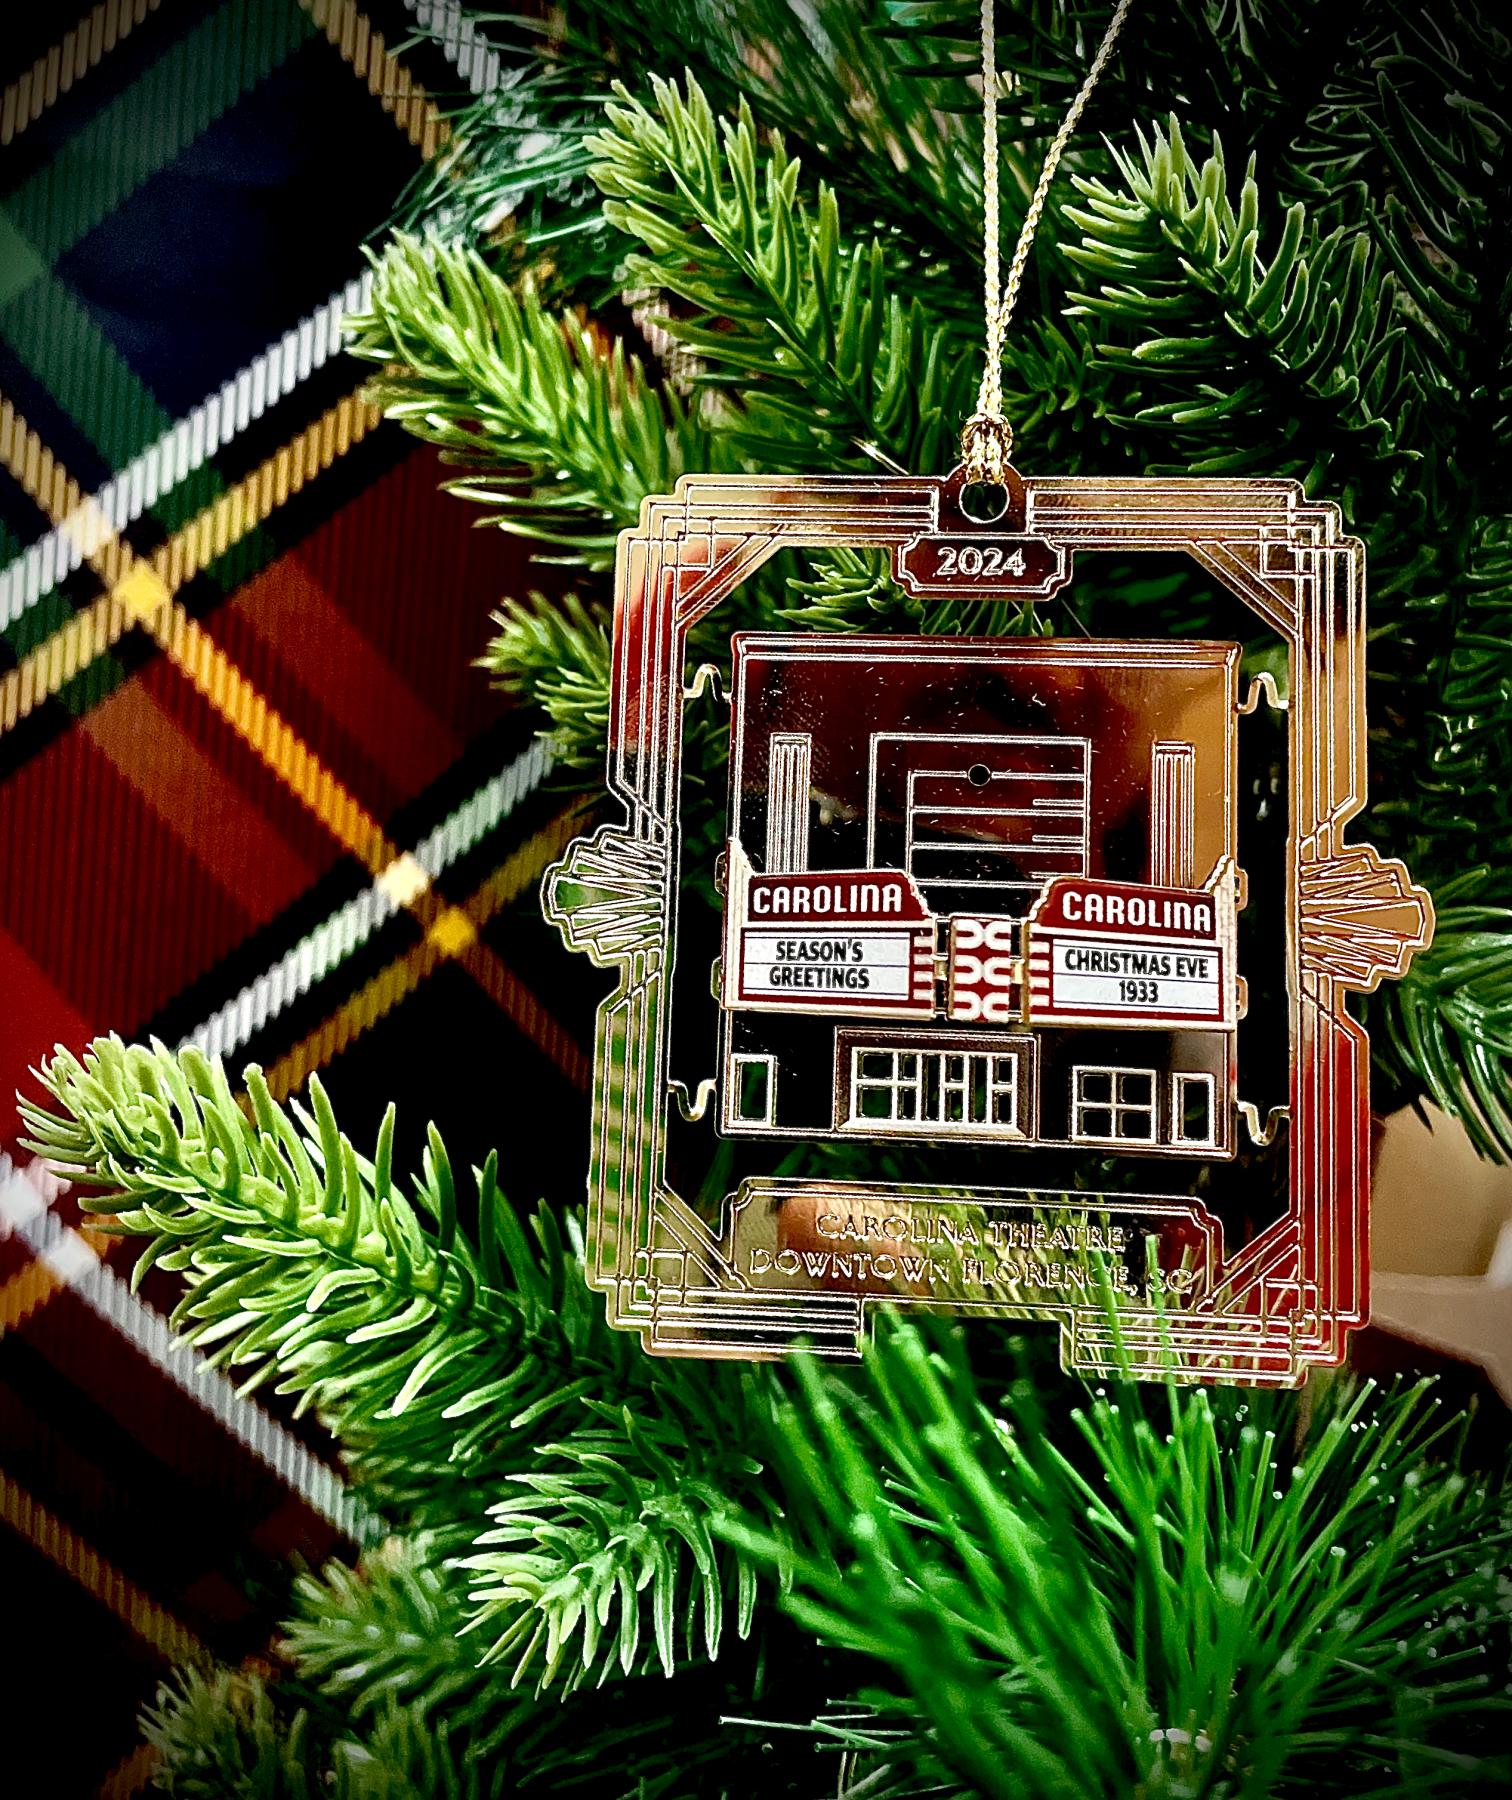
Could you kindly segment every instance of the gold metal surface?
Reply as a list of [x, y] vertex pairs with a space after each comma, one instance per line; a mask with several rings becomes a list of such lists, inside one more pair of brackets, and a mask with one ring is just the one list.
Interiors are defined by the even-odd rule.
[[[1399, 974], [1432, 934], [1432, 903], [1401, 866], [1344, 837], [1365, 791], [1363, 551], [1330, 505], [1310, 503], [1292, 481], [1022, 478], [1007, 470], [1008, 517], [986, 528], [960, 512], [960, 479], [687, 477], [619, 542], [608, 782], [627, 817], [575, 842], [545, 879], [545, 906], [569, 944], [618, 976], [599, 1012], [589, 1193], [590, 1273], [617, 1324], [658, 1354], [770, 1358], [803, 1343], [821, 1356], [855, 1356], [875, 1303], [1058, 1321], [1067, 1364], [1090, 1372], [1116, 1366], [1116, 1333], [1137, 1371], [1286, 1385], [1343, 1356], [1346, 1331], [1367, 1317], [1368, 1043], [1345, 1000]], [[974, 581], [985, 598], [1055, 591], [1079, 551], [1184, 552], [1285, 645], [1285, 869], [1246, 872], [1234, 828], [1234, 730], [1262, 687], [1240, 704], [1234, 646], [1159, 642], [764, 638], [736, 654], [735, 729], [766, 732], [757, 760], [733, 744], [715, 1107], [688, 1109], [689, 1068], [672, 1075], [672, 1002], [681, 920], [683, 733], [688, 632], [779, 549], [919, 545], [960, 545], [955, 557], [906, 555], [915, 580]], [[1259, 880], [1279, 915], [1290, 1074], [1265, 1130], [1285, 1132], [1286, 1189], [1273, 1216], [1246, 1231], [1224, 1209], [1232, 1158], [1259, 1130], [1261, 1111], [1237, 1092], [1231, 1043], [1248, 998], [1232, 924]], [[937, 1154], [941, 1179], [892, 1181], [756, 1170], [727, 1184], [718, 1214], [678, 1183], [686, 1132], [718, 1126], [734, 1151], [775, 1138]], [[974, 820], [960, 783], [1076, 781], [1086, 765], [1087, 825], [1047, 831], [1029, 862], [1006, 803]], [[840, 974], [793, 977], [798, 1005], [752, 1004], [752, 986], [784, 954], [834, 961], [834, 946], [884, 972], [876, 990], [849, 990]], [[1073, 1146], [1128, 1160], [1140, 1188], [1050, 1183], [1033, 1157], [1070, 1154], [1045, 1122], [1065, 1102]], [[851, 659], [856, 768], [838, 747], [846, 723], [805, 702], [790, 673], [823, 656]], [[1097, 1007], [1126, 1005], [1115, 1055], [1083, 1054], [1066, 1103], [1056, 1047], [1106, 1036]], [[1016, 722], [1040, 682], [1062, 683], [1036, 750]], [[926, 730], [919, 694], [966, 682], [954, 724]], [[945, 1177], [952, 1143], [967, 1139], [1001, 1182]], [[909, 814], [865, 758], [885, 759], [901, 733]], [[791, 941], [765, 927], [780, 887], [788, 906], [811, 909]], [[991, 854], [1015, 870], [975, 902], [968, 887]], [[776, 685], [741, 693], [738, 670], [770, 656]], [[1173, 929], [1185, 963], [1139, 963]], [[912, 668], [910, 693], [889, 700], [889, 656]], [[798, 1104], [829, 1107], [821, 1131], [798, 1124]], [[893, 878], [913, 893], [887, 902], [863, 890]], [[800, 1093], [822, 1052], [822, 1097]], [[1180, 1003], [1162, 981], [1173, 971], [1189, 980]], [[956, 872], [939, 878], [920, 848]], [[732, 989], [731, 954], [749, 964]]]

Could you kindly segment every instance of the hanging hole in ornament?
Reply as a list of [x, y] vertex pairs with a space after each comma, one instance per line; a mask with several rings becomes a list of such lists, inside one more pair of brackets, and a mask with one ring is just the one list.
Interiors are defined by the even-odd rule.
[[990, 771], [986, 764], [978, 763], [971, 766], [968, 772], [967, 778], [973, 787], [984, 787], [990, 779]]
[[1009, 490], [1004, 484], [990, 481], [967, 482], [962, 486], [957, 503], [960, 511], [970, 521], [983, 525], [995, 523], [1004, 517], [1009, 508], [1011, 497]]

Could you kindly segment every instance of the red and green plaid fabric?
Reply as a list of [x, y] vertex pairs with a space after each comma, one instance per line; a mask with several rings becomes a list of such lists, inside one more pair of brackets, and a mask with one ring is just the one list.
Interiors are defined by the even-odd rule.
[[[580, 978], [536, 916], [537, 877], [568, 828], [546, 759], [474, 666], [491, 606], [522, 585], [520, 551], [437, 491], [438, 463], [360, 402], [361, 368], [339, 351], [339, 321], [365, 294], [363, 248], [421, 162], [445, 141], [445, 108], [493, 70], [453, 6], [307, 0], [78, 0], [9, 17], [0, 50], [0, 1422], [0, 1558], [12, 1754], [46, 1767], [49, 1794], [134, 1793], [149, 1779], [134, 1717], [172, 1660], [198, 1652], [235, 1664], [267, 1652], [289, 1560], [347, 1553], [366, 1528], [317, 1435], [167, 1349], [168, 1282], [128, 1293], [129, 1249], [97, 1238], [21, 1146], [12, 1094], [56, 1041], [77, 1049], [99, 1032], [197, 1042], [293, 1091], [318, 1069], [352, 1132], [372, 1131], [389, 1096], [401, 1098], [400, 1154], [414, 1156], [433, 1117], [463, 1164], [502, 1144], [514, 1194], [577, 1197], [586, 1113], [586, 1010]], [[450, 28], [443, 43], [412, 43], [420, 23]]]

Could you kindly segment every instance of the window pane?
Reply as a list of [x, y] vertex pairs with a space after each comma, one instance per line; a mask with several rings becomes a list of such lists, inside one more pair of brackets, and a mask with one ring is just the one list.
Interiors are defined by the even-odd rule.
[[1091, 1108], [1080, 1111], [1079, 1129], [1082, 1136], [1108, 1138], [1113, 1136], [1113, 1116], [1111, 1110], [1106, 1108]]
[[858, 1097], [860, 1118], [884, 1120], [892, 1116], [892, 1097], [890, 1089], [883, 1087], [867, 1087], [860, 1090]]
[[987, 1096], [987, 1058], [974, 1056], [970, 1059], [969, 1068], [970, 1077], [969, 1118], [974, 1123], [983, 1123], [988, 1119]]
[[1126, 1109], [1119, 1113], [1117, 1134], [1120, 1138], [1145, 1141], [1154, 1140], [1154, 1121], [1152, 1112], [1135, 1109]]
[[944, 1090], [944, 1107], [941, 1117], [947, 1122], [959, 1123], [967, 1121], [967, 1097], [966, 1060], [958, 1055], [947, 1059], [948, 1078]]
[[1108, 1103], [1112, 1098], [1112, 1077], [1109, 1071], [1077, 1069], [1076, 1076], [1078, 1097], [1090, 1102]]
[[1213, 1128], [1210, 1084], [1205, 1078], [1177, 1076], [1176, 1088], [1178, 1112], [1176, 1122], [1177, 1133], [1180, 1141], [1199, 1143], [1212, 1142]]
[[1118, 1099], [1125, 1104], [1154, 1107], [1154, 1072], [1142, 1071], [1120, 1071], [1118, 1078]]
[[766, 1058], [753, 1059], [739, 1062], [738, 1116], [742, 1121], [765, 1122], [769, 1116], [770, 1064]]

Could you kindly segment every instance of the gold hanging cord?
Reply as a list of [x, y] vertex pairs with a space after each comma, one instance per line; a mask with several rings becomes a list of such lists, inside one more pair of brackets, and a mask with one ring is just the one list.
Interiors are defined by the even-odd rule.
[[1002, 355], [1006, 332], [1017, 301], [1027, 258], [1062, 154], [1109, 59], [1132, 0], [1119, 0], [1101, 43], [1064, 120], [1049, 147], [1020, 232], [1006, 282], [1000, 294], [998, 111], [994, 0], [981, 0], [982, 71], [984, 107], [984, 240], [986, 359], [976, 410], [962, 430], [961, 455], [968, 482], [1000, 483], [1012, 448], [1014, 431], [1002, 412]]

